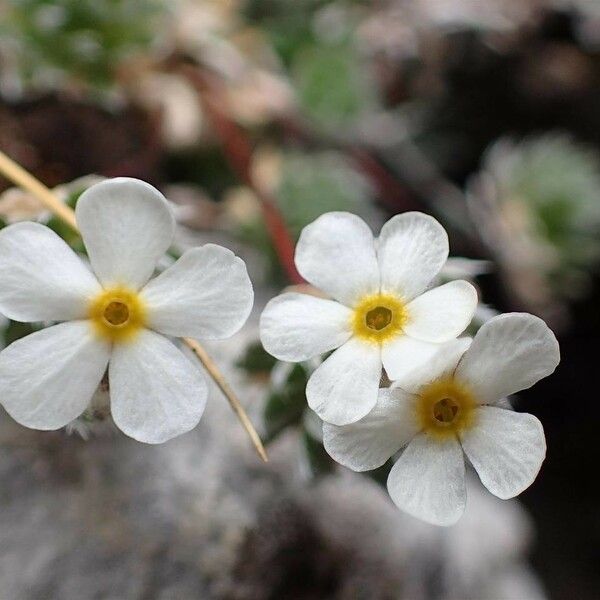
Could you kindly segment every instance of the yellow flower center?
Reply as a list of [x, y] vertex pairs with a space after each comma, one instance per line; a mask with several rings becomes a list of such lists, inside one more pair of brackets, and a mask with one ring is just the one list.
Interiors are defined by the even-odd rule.
[[391, 295], [377, 294], [365, 297], [355, 306], [352, 318], [352, 328], [355, 335], [364, 340], [374, 343], [385, 343], [400, 334], [407, 320], [407, 313], [405, 304], [398, 297]]
[[137, 292], [122, 286], [117, 286], [104, 290], [90, 302], [88, 315], [98, 336], [113, 342], [122, 342], [132, 340], [146, 324], [146, 309]]
[[435, 381], [424, 386], [417, 394], [416, 413], [418, 421], [425, 432], [439, 438], [445, 438], [454, 436], [470, 428], [474, 424], [475, 410], [477, 404], [470, 390], [452, 377]]

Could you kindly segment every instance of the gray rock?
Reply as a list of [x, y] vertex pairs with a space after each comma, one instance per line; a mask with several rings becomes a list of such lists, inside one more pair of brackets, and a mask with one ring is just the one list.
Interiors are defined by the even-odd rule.
[[[209, 598], [240, 600], [329, 598], [339, 600], [409, 598], [413, 600], [436, 598], [543, 598], [543, 594], [523, 559], [532, 532], [529, 521], [517, 503], [499, 501], [481, 492], [479, 482], [473, 484], [466, 516], [457, 526], [446, 530], [425, 525], [397, 511], [382, 488], [363, 476], [344, 470], [314, 482], [306, 479], [297, 435], [290, 431], [270, 447], [270, 464], [261, 464], [224, 399], [214, 389], [205, 414], [197, 430], [161, 446], [141, 445], [106, 427], [87, 441], [63, 432], [36, 432], [19, 427], [5, 414], [0, 415], [0, 596], [8, 600], [176, 599]], [[229, 368], [229, 376], [256, 418], [264, 390], [259, 384], [244, 381]], [[231, 357], [246, 345], [241, 334], [228, 342], [210, 347], [220, 364], [231, 364]]]

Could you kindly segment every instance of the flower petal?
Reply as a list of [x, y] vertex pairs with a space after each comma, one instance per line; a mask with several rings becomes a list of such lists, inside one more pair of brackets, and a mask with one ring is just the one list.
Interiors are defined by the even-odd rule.
[[140, 295], [148, 307], [148, 326], [162, 334], [178, 337], [195, 337], [203, 339], [223, 339], [231, 336], [241, 328], [249, 316], [253, 302], [253, 290], [244, 261], [227, 249], [212, 243], [187, 251], [171, 266], [144, 287]]
[[398, 380], [403, 379], [416, 370], [428, 365], [431, 360], [439, 351], [443, 349], [444, 345], [427, 342], [415, 339], [407, 335], [401, 335], [391, 341], [386, 343], [382, 347], [382, 357], [383, 365], [390, 380]]
[[413, 396], [398, 389], [380, 389], [376, 406], [370, 413], [358, 422], [342, 427], [323, 423], [323, 442], [326, 450], [334, 460], [355, 471], [366, 471], [378, 468], [410, 441], [418, 433], [418, 426], [413, 417]]
[[449, 250], [448, 236], [441, 224], [431, 216], [418, 212], [408, 212], [393, 217], [383, 227], [379, 238], [378, 257], [381, 274], [381, 292], [397, 294], [409, 301], [424, 291], [439, 272], [448, 258]]
[[0, 399], [7, 412], [20, 424], [34, 429], [53, 430], [61, 428], [80, 415], [86, 409], [106, 370], [110, 353], [110, 345], [96, 338], [88, 321], [73, 321], [60, 324], [41, 330], [16, 341], [0, 353]]
[[348, 306], [354, 305], [362, 296], [379, 292], [379, 272], [373, 235], [367, 224], [354, 214], [342, 212], [331, 212], [323, 215], [303, 229], [296, 247], [295, 262], [300, 273], [307, 281]]
[[404, 327], [405, 333], [419, 340], [436, 343], [442, 343], [457, 337], [466, 329], [474, 315], [477, 305], [477, 293], [473, 285], [462, 280], [447, 283], [428, 291], [414, 299], [407, 307], [408, 321]]
[[149, 330], [143, 330], [134, 343], [115, 345], [110, 362], [109, 373], [111, 411], [115, 424], [127, 435], [141, 442], [154, 444], [161, 443], [191, 430], [197, 425], [205, 408], [208, 390], [203, 374], [173, 343], [163, 336]]
[[544, 321], [532, 315], [524, 313], [510, 313], [494, 317], [482, 326], [475, 337], [471, 346], [460, 361], [456, 373], [457, 377], [466, 381], [471, 387], [478, 401], [484, 404], [490, 404], [521, 390], [528, 388], [554, 371], [560, 360], [560, 353], [557, 340]]
[[[434, 348], [433, 352], [427, 356], [427, 360], [421, 360], [420, 364], [409, 370], [405, 370], [400, 377], [395, 378], [391, 377], [394, 381], [391, 387], [398, 387], [409, 393], [417, 394], [421, 387], [435, 380], [451, 376], [454, 372], [461, 358], [472, 342], [470, 337], [464, 337], [442, 344], [429, 344], [422, 342], [417, 342]], [[411, 350], [409, 345], [407, 351]]]
[[326, 422], [336, 425], [345, 425], [356, 422], [370, 412], [376, 404], [382, 369], [379, 346], [365, 343], [355, 339], [351, 339], [338, 349], [318, 367], [309, 379], [306, 390], [308, 405]]
[[443, 441], [437, 440], [425, 434], [419, 434], [411, 441], [389, 473], [387, 485], [391, 498], [400, 509], [415, 517], [432, 524], [446, 526], [456, 523], [464, 512], [466, 501], [465, 469], [463, 452], [457, 440], [452, 438]]
[[353, 313], [347, 307], [335, 301], [327, 300], [305, 294], [285, 293], [271, 300], [264, 309], [260, 321], [260, 332], [262, 344], [267, 351], [280, 360], [295, 362], [303, 361], [336, 348], [348, 341], [352, 334], [350, 322]]
[[85, 318], [89, 299], [100, 291], [100, 286], [94, 276], [79, 258], [59, 236], [47, 227], [38, 223], [22, 222], [3, 229], [0, 233], [0, 312], [11, 319], [26, 322], [71, 320]]
[[174, 232], [174, 219], [164, 196], [152, 186], [140, 180], [129, 178], [116, 178], [103, 181], [87, 189], [80, 197], [76, 209], [76, 217], [94, 271], [102, 285], [120, 284], [139, 289], [151, 276], [159, 260], [171, 244]]
[[483, 485], [493, 494], [502, 499], [507, 499], [518, 495], [533, 483], [540, 469], [546, 453], [546, 443], [542, 425], [538, 419], [531, 414], [519, 413], [495, 407], [482, 406], [477, 409], [476, 421], [473, 427], [461, 435], [462, 446], [469, 459], [478, 473]]

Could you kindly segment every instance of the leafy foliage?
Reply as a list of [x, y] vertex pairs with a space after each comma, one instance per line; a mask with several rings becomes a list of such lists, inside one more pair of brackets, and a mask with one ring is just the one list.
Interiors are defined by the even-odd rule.
[[302, 106], [308, 115], [320, 126], [329, 130], [337, 130], [341, 127], [354, 123], [375, 105], [376, 100], [368, 76], [368, 72], [364, 69], [354, 48], [348, 42], [330, 46], [317, 45], [304, 49], [295, 59], [292, 71]]
[[259, 341], [252, 343], [245, 349], [244, 355], [237, 361], [237, 367], [244, 370], [247, 373], [251, 375], [268, 375], [271, 371], [277, 362], [275, 358], [266, 352]]
[[520, 205], [527, 211], [534, 234], [554, 251], [559, 259], [558, 272], [578, 267], [587, 268], [600, 258], [600, 242], [597, 237], [597, 232], [600, 227], [600, 205], [597, 200], [600, 187], [600, 159], [596, 153], [575, 143], [566, 135], [549, 134], [528, 139], [519, 144], [500, 139], [488, 152], [485, 169], [495, 180], [497, 192], [501, 205], [510, 206]]
[[286, 428], [293, 425], [298, 425], [306, 408], [306, 401], [305, 390], [309, 375], [305, 367], [301, 364], [295, 364], [280, 387], [272, 390], [265, 405], [264, 416], [267, 440], [272, 440]]
[[150, 44], [157, 33], [157, 22], [155, 18], [162, 10], [162, 0], [9, 0], [4, 28], [5, 34], [18, 49], [17, 53], [21, 76], [27, 81], [36, 82], [51, 76], [59, 82], [67, 79], [101, 88], [109, 87], [115, 78], [115, 74], [121, 63]]
[[324, 449], [320, 437], [320, 422], [316, 416], [311, 413], [307, 406], [305, 389], [312, 370], [304, 363], [290, 364], [280, 362], [268, 355], [260, 343], [256, 342], [249, 346], [237, 365], [252, 376], [269, 376], [272, 384], [268, 388], [268, 394], [264, 404], [263, 421], [265, 430], [263, 441], [268, 445], [287, 429], [292, 428], [300, 431], [300, 441], [306, 466], [311, 477], [317, 477], [331, 472], [336, 466]]
[[[367, 213], [372, 191], [366, 181], [340, 154], [333, 152], [306, 154], [298, 152], [289, 152], [283, 156], [279, 177], [279, 183], [274, 194], [279, 208], [292, 236], [297, 239], [302, 229], [325, 212], [334, 211], [349, 211], [359, 215]], [[275, 251], [268, 236], [264, 222], [261, 217], [240, 226], [238, 233], [246, 241], [252, 244], [268, 259], [269, 269], [269, 278], [282, 286], [287, 283]]]
[[306, 429], [302, 433], [302, 440], [309, 469], [312, 477], [317, 477], [329, 474], [335, 470], [336, 464], [330, 456], [326, 452], [321, 442], [314, 437]]
[[293, 234], [297, 237], [302, 229], [325, 212], [342, 210], [362, 214], [370, 197], [370, 190], [365, 180], [337, 153], [320, 153], [312, 154], [290, 153], [284, 157], [280, 183], [277, 192], [278, 203]]

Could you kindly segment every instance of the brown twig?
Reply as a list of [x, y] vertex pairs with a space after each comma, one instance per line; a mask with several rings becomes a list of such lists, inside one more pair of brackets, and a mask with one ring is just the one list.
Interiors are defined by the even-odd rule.
[[75, 215], [71, 208], [62, 202], [44, 185], [27, 171], [0, 150], [0, 172], [4, 174], [6, 178], [22, 188], [28, 191], [41, 201], [48, 209], [72, 228], [73, 230], [78, 231]]
[[248, 433], [257, 451], [265, 463], [268, 461], [267, 455], [261, 440], [251, 422], [234, 392], [208, 355], [203, 347], [196, 341], [190, 338], [184, 338], [185, 342], [203, 364], [216, 384], [228, 400], [231, 406]]

